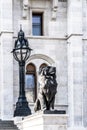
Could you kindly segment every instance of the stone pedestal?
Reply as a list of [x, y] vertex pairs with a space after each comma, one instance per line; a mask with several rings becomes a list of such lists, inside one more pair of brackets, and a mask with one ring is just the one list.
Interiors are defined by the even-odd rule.
[[[67, 115], [65, 114], [43, 114], [43, 112], [38, 112], [25, 118], [23, 119], [25, 120], [20, 121], [20, 124], [18, 121], [18, 125], [22, 126], [21, 129], [22, 130], [66, 130], [67, 128]], [[17, 121], [16, 124], [17, 126]]]

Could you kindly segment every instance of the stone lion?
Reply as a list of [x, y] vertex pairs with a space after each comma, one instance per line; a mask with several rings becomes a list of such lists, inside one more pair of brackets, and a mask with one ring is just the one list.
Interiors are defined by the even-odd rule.
[[38, 99], [37, 97], [34, 108], [35, 112], [39, 110], [45, 110], [43, 109], [50, 110], [50, 108], [54, 109], [55, 94], [57, 93], [57, 89], [56, 74], [56, 68], [51, 66], [46, 66], [48, 67], [41, 68], [39, 72], [39, 76], [40, 90], [38, 95]]

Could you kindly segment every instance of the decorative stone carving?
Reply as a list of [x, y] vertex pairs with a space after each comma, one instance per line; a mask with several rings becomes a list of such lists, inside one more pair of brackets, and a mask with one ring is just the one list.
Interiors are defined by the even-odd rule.
[[52, 0], [52, 20], [56, 20], [57, 14], [58, 4], [58, 0]]
[[26, 18], [27, 16], [28, 9], [29, 5], [29, 1], [27, 0], [23, 0], [23, 17]]
[[53, 0], [53, 8], [58, 8], [58, 0]]
[[39, 71], [39, 76], [40, 90], [38, 97], [38, 99], [36, 99], [34, 110], [36, 111], [41, 110], [47, 109], [45, 110], [50, 110], [50, 108], [54, 109], [55, 93], [56, 95], [57, 89], [56, 74], [56, 68], [51, 66], [46, 66], [48, 67], [41, 68], [40, 73]]

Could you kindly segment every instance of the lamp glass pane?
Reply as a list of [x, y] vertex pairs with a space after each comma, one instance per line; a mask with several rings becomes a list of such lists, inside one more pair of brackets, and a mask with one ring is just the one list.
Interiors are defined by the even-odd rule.
[[24, 60], [27, 54], [26, 52], [28, 51], [26, 49], [22, 49], [22, 60]]
[[20, 50], [16, 50], [16, 54], [18, 59], [21, 60], [21, 54]]

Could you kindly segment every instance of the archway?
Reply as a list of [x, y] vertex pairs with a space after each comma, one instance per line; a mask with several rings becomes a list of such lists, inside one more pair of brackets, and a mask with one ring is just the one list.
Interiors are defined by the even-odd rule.
[[26, 86], [25, 84], [26, 88], [26, 92], [27, 96], [26, 94], [28, 100], [30, 101], [28, 102], [34, 102], [37, 96], [37, 92], [36, 81], [36, 68], [34, 64], [33, 63], [29, 63], [28, 65], [27, 63], [26, 70], [26, 77], [25, 75], [26, 79], [25, 77], [26, 81]]
[[32, 54], [27, 62], [28, 63], [31, 61], [35, 59], [42, 59], [47, 62], [51, 65], [54, 65], [55, 67], [55, 61], [50, 57], [46, 55], [42, 54], [33, 54], [33, 56]]

